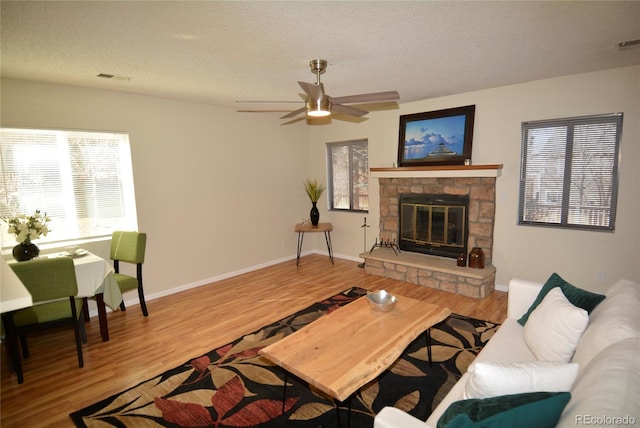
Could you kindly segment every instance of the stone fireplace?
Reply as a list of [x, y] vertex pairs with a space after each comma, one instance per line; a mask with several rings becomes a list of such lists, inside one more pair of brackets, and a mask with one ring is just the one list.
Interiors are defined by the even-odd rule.
[[501, 170], [501, 164], [487, 166], [453, 166], [444, 172], [434, 171], [427, 168], [371, 168], [372, 176], [379, 179], [380, 211], [380, 240], [395, 242], [401, 242], [400, 219], [402, 212], [400, 198], [412, 195], [419, 198], [425, 195], [432, 198], [437, 197], [449, 201], [449, 197], [463, 197], [468, 198], [467, 222], [465, 254], [473, 247], [481, 247], [485, 255], [485, 269], [477, 269], [457, 266], [455, 257], [451, 253], [445, 257], [418, 253], [413, 250], [402, 250], [398, 254], [386, 248], [376, 248], [372, 251], [361, 255], [365, 260], [365, 268], [368, 273], [392, 278], [473, 297], [481, 298], [490, 294], [495, 289], [495, 268], [492, 264], [494, 219], [495, 213], [495, 184]]

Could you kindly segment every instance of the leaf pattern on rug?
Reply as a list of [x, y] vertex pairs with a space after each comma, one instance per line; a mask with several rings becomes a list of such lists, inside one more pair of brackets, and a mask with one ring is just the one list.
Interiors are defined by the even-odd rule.
[[303, 405], [297, 410], [292, 414], [289, 420], [294, 421], [307, 421], [315, 419], [319, 416], [335, 410], [335, 406], [332, 404], [328, 404], [320, 402], [311, 402]]
[[394, 402], [394, 407], [396, 407], [408, 413], [409, 413], [418, 405], [420, 398], [420, 392], [416, 390], [402, 397], [395, 403]]
[[[366, 294], [366, 290], [354, 287], [207, 353], [125, 391], [72, 414], [71, 418], [78, 427], [115, 427], [130, 426], [169, 427], [255, 427], [274, 428], [284, 426], [310, 428], [337, 426], [337, 417], [346, 418], [347, 408], [351, 405], [351, 424], [354, 428], [372, 427], [374, 415], [385, 406], [394, 406], [424, 420], [447, 393], [497, 329], [497, 324], [452, 314], [449, 318], [431, 329], [433, 365], [429, 365], [424, 335], [415, 340], [392, 366], [380, 376], [365, 386], [351, 398], [351, 403], [341, 403], [292, 376], [259, 355], [259, 350], [346, 304]], [[284, 383], [286, 378], [287, 383], [283, 414]]]
[[422, 376], [426, 376], [426, 373], [422, 370], [418, 368], [415, 364], [405, 359], [400, 358], [390, 366], [388, 370], [397, 375], [402, 376], [415, 376], [413, 377]]

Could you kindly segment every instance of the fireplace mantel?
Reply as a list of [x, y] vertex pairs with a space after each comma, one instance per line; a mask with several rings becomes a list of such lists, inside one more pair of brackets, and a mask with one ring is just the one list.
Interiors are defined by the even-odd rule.
[[385, 168], [387, 167], [370, 168], [371, 176], [377, 178], [419, 178], [442, 177], [497, 177], [501, 176], [503, 164], [487, 164], [485, 165], [444, 165], [434, 166]]

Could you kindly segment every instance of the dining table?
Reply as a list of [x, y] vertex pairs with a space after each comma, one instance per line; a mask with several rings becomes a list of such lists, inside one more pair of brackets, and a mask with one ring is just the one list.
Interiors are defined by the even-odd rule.
[[[78, 292], [76, 297], [95, 299], [97, 306], [101, 337], [104, 342], [109, 341], [109, 334], [106, 313], [106, 306], [116, 311], [122, 301], [122, 294], [115, 279], [114, 269], [110, 262], [86, 250], [80, 250], [75, 253], [60, 252], [42, 255], [39, 258], [71, 257], [74, 263]], [[29, 301], [31, 297], [24, 294], [26, 287], [20, 283], [24, 289], [23, 291], [14, 281], [11, 285], [2, 281], [2, 290], [0, 305], [3, 313], [33, 305]], [[21, 306], [19, 301], [11, 296], [22, 296]], [[6, 260], [8, 264], [17, 263], [13, 260]]]

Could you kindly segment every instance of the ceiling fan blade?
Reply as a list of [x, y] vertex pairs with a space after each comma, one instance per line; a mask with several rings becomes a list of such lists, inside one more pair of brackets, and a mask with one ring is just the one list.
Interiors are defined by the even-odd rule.
[[304, 91], [308, 94], [311, 99], [317, 100], [321, 99], [324, 95], [324, 88], [322, 82], [318, 85], [310, 83], [304, 82], [298, 82]]
[[290, 110], [280, 110], [276, 109], [260, 110], [254, 110], [247, 109], [243, 110], [236, 110], [237, 112], [248, 113], [262, 113], [281, 112], [290, 112]]
[[295, 118], [288, 121], [284, 122], [279, 125], [283, 126], [281, 125], [287, 125], [295, 123], [306, 119], [306, 117], [304, 116], [296, 118]]
[[369, 112], [364, 110], [349, 106], [345, 106], [340, 104], [332, 104], [331, 110], [334, 112], [340, 113], [352, 116], [360, 117], [365, 115], [369, 113]]
[[278, 104], [299, 103], [298, 104], [302, 101], [291, 101], [271, 100], [237, 100], [234, 102], [239, 103], [252, 104], [254, 103], [259, 104], [263, 103]]
[[338, 104], [353, 103], [362, 103], [384, 101], [392, 101], [400, 99], [398, 91], [388, 91], [386, 92], [382, 92], [363, 94], [354, 95], [339, 97], [332, 97], [331, 99], [332, 103]]
[[281, 117], [280, 119], [284, 119], [291, 118], [297, 115], [306, 111], [306, 106], [305, 106], [288, 114]]

